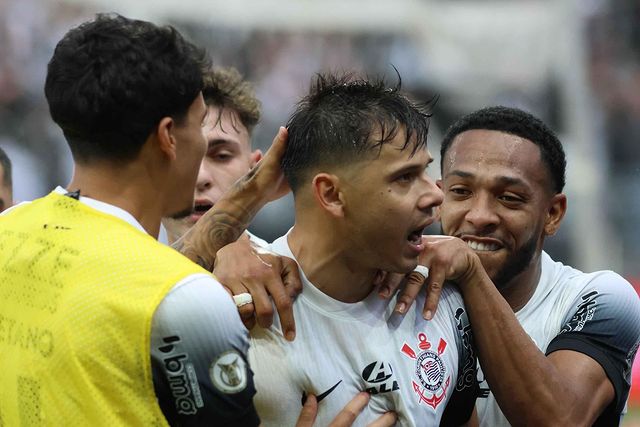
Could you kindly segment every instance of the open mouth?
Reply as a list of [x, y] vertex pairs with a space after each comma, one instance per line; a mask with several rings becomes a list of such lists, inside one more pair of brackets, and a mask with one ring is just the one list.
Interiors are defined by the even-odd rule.
[[408, 235], [407, 239], [410, 243], [414, 245], [418, 245], [422, 243], [422, 236], [424, 229], [425, 228], [420, 228], [415, 230]]
[[197, 215], [204, 215], [207, 211], [213, 207], [213, 204], [207, 203], [197, 203], [194, 207], [193, 213]]

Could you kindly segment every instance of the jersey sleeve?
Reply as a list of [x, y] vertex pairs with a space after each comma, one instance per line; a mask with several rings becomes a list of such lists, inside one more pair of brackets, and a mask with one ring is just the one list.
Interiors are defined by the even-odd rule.
[[189, 277], [176, 285], [164, 299], [154, 314], [151, 335], [151, 358], [154, 385], [159, 404], [170, 425], [193, 426], [257, 426], [260, 422], [252, 401], [255, 391], [252, 372], [249, 367], [247, 357], [249, 343], [248, 332], [241, 321], [236, 306], [223, 287], [210, 276], [202, 274]]
[[470, 418], [474, 409], [476, 399], [479, 393], [479, 386], [477, 380], [477, 359], [473, 344], [473, 337], [467, 313], [460, 298], [460, 303], [451, 308], [454, 314], [454, 320], [458, 338], [459, 366], [457, 379], [453, 393], [446, 407], [441, 420], [440, 426], [459, 426], [466, 423]]
[[546, 351], [547, 355], [558, 350], [573, 350], [587, 355], [595, 360], [601, 365], [614, 388], [616, 397], [614, 403], [616, 414], [622, 412], [629, 393], [631, 377], [631, 368], [640, 337], [640, 299], [631, 285], [620, 276], [612, 272], [602, 272], [596, 276], [579, 296], [571, 303], [571, 309], [567, 314], [561, 331], [550, 343]]

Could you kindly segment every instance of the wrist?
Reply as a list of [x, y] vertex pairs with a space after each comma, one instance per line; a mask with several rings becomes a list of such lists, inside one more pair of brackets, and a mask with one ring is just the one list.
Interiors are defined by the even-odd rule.
[[486, 280], [490, 280], [479, 258], [475, 253], [471, 252], [469, 255], [468, 267], [458, 280], [458, 287], [463, 294], [470, 289], [475, 289], [479, 283]]

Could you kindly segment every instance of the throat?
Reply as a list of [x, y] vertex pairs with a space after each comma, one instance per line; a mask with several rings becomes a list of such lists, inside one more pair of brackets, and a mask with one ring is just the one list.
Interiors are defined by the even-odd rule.
[[326, 245], [319, 244], [318, 240], [313, 241], [308, 245], [295, 234], [295, 227], [288, 237], [289, 246], [297, 261], [308, 280], [318, 289], [332, 298], [345, 303], [355, 303], [363, 300], [370, 294], [374, 287], [374, 281], [377, 270], [363, 267], [349, 257], [352, 251], [343, 251], [330, 244]]

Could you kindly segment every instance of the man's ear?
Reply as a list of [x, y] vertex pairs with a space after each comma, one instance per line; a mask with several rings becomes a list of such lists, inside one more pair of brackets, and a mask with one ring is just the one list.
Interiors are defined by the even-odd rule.
[[177, 155], [177, 142], [173, 135], [173, 131], [175, 127], [175, 121], [170, 117], [164, 117], [159, 121], [156, 131], [158, 146], [162, 152], [170, 158], [175, 159]]
[[545, 235], [554, 235], [560, 227], [560, 224], [566, 212], [567, 208], [567, 200], [566, 195], [562, 193], [558, 193], [553, 196], [549, 207], [545, 221], [544, 229]]
[[336, 217], [344, 217], [344, 201], [340, 189], [340, 180], [336, 175], [324, 173], [319, 173], [312, 179], [312, 185], [314, 196], [319, 205], [329, 213]]
[[250, 155], [250, 167], [252, 168], [262, 159], [263, 155], [262, 151], [259, 149], [255, 149]]

